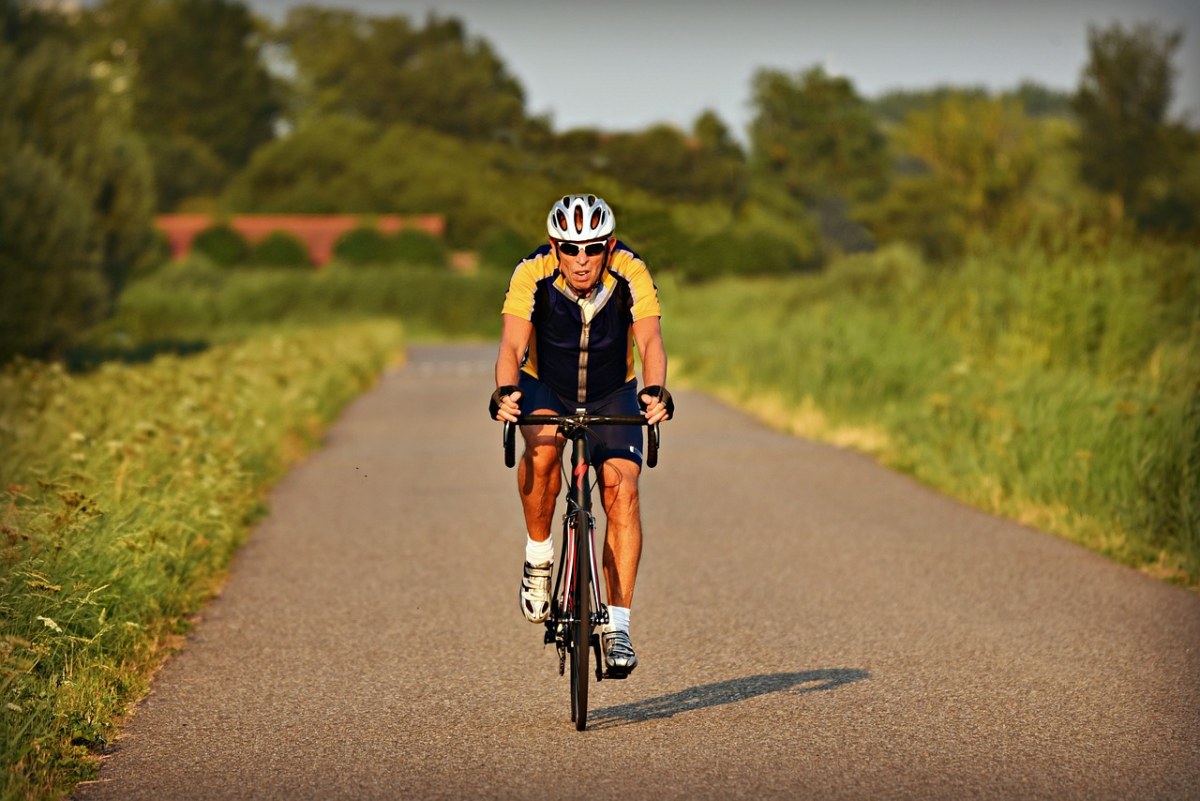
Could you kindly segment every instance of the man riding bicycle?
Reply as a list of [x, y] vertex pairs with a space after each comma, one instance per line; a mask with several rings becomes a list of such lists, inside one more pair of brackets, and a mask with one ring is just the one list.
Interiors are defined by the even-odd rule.
[[[495, 371], [496, 384], [489, 410], [496, 420], [515, 422], [519, 414], [569, 414], [582, 407], [592, 414], [637, 415], [639, 407], [650, 424], [671, 418], [674, 402], [666, 388], [667, 358], [662, 337], [657, 290], [641, 257], [614, 237], [615, 217], [607, 202], [593, 195], [567, 195], [555, 202], [546, 221], [549, 241], [520, 262], [513, 273], [502, 310], [503, 327]], [[643, 542], [637, 487], [642, 462], [643, 428], [631, 426], [607, 426], [594, 432], [592, 457], [597, 472], [607, 524], [603, 558], [609, 618], [600, 635], [608, 678], [624, 678], [638, 665], [629, 635], [630, 609]], [[523, 426], [525, 449], [518, 466], [518, 487], [527, 526], [526, 555], [520, 593], [521, 610], [529, 622], [540, 623], [549, 616], [553, 551], [550, 535], [556, 499], [561, 487], [560, 462], [565, 442], [553, 426]], [[634, 343], [640, 353], [645, 387], [637, 393], [633, 354]]]

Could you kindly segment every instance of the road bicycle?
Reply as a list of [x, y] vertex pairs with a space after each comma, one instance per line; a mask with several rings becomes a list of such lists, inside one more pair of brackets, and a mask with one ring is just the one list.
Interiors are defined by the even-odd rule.
[[510, 468], [515, 465], [515, 432], [518, 425], [554, 425], [571, 445], [570, 474], [563, 462], [566, 508], [563, 520], [562, 545], [544, 637], [545, 644], [555, 644], [559, 660], [559, 674], [563, 676], [568, 662], [570, 666], [571, 718], [579, 732], [586, 728], [590, 660], [589, 655], [594, 655], [596, 681], [604, 679], [604, 662], [598, 630], [608, 622], [607, 605], [600, 601], [600, 585], [594, 549], [595, 518], [591, 510], [592, 465], [588, 444], [591, 427], [605, 425], [631, 425], [648, 426], [645, 465], [652, 469], [657, 463], [660, 433], [658, 424], [649, 425], [644, 417], [592, 415], [581, 409], [570, 415], [521, 415], [516, 423], [505, 422], [503, 434], [505, 465]]

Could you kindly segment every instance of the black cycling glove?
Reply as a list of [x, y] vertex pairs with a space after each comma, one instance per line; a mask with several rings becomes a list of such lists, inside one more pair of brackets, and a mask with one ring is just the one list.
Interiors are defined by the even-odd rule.
[[489, 414], [491, 419], [495, 420], [499, 410], [500, 403], [502, 398], [518, 391], [519, 387], [515, 385], [506, 385], [497, 388], [493, 393], [489, 405]]
[[659, 399], [666, 405], [668, 419], [672, 418], [674, 413], [674, 405], [672, 397], [669, 391], [664, 387], [660, 385], [645, 386], [638, 394], [638, 403], [644, 413], [648, 408], [648, 404], [642, 400], [642, 395], [649, 395]]

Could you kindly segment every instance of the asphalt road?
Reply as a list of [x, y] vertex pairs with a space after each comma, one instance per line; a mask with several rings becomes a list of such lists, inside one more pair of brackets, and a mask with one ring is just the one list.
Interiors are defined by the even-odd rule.
[[579, 734], [569, 722], [569, 689], [537, 627], [523, 621], [516, 604], [524, 535], [513, 472], [503, 468], [498, 426], [485, 419], [493, 349], [419, 348], [333, 426], [325, 448], [296, 468], [272, 493], [271, 512], [236, 559], [227, 587], [206, 611], [182, 653], [168, 662], [94, 782], [79, 787], [79, 799], [667, 799], [682, 798], [1109, 799], [1200, 798], [1200, 597], [1139, 575], [1056, 538], [966, 508], [849, 452], [777, 434], [707, 397], [680, 392], [678, 419], [665, 426], [660, 466], [642, 478], [646, 542], [631, 629], [641, 664], [630, 679], [593, 685], [590, 730]]

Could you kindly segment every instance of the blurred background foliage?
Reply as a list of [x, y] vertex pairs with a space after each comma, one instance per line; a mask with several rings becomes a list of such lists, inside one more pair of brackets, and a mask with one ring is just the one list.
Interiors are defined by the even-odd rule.
[[[1195, 243], [1200, 195], [1200, 144], [1195, 130], [1169, 116], [1180, 34], [1150, 25], [1089, 30], [1089, 60], [1074, 94], [1027, 83], [1002, 93], [952, 85], [864, 98], [850, 79], [813, 67], [795, 74], [764, 68], [754, 77], [749, 100], [755, 113], [743, 141], [712, 110], [701, 113], [687, 131], [664, 123], [640, 131], [556, 130], [548, 118], [526, 112], [524, 89], [485, 39], [469, 35], [461, 20], [431, 16], [422, 22], [317, 6], [297, 7], [273, 24], [235, 0], [105, 0], [70, 12], [27, 0], [3, 0], [0, 64], [6, 89], [0, 101], [1, 262], [5, 284], [0, 355], [58, 356], [109, 314], [128, 278], [163, 260], [163, 244], [152, 228], [153, 212], [440, 213], [447, 219], [445, 249], [478, 251], [486, 267], [536, 245], [547, 198], [586, 187], [603, 192], [619, 211], [623, 235], [657, 270], [703, 281], [724, 274], [781, 274], [819, 270], [840, 254], [870, 251], [891, 242], [908, 242], [931, 262], [948, 265], [964, 257], [979, 237], [1016, 245], [1034, 232], [1057, 228]], [[227, 254], [213, 242], [213, 260], [287, 265], [303, 261], [278, 237], [265, 250]], [[349, 261], [382, 259], [361, 233], [359, 246], [345, 249]]]
[[[155, 212], [201, 211], [223, 220], [236, 213], [347, 213], [363, 215], [364, 225], [337, 243], [334, 262], [347, 266], [405, 265], [426, 270], [471, 263], [481, 273], [503, 274], [544, 237], [541, 221], [549, 198], [583, 189], [603, 194], [618, 210], [621, 236], [660, 273], [694, 283], [737, 277], [822, 273], [847, 256], [904, 243], [933, 268], [955, 271], [983, 251], [996, 254], [994, 270], [1006, 270], [1000, 251], [1038, 245], [1053, 256], [1069, 241], [1094, 249], [1112, 241], [1196, 247], [1200, 205], [1200, 134], [1170, 113], [1181, 33], [1153, 25], [1096, 27], [1086, 32], [1089, 59], [1072, 94], [1029, 83], [998, 93], [971, 86], [938, 86], [864, 98], [849, 78], [814, 67], [792, 73], [764, 67], [755, 75], [748, 98], [754, 113], [743, 140], [712, 110], [699, 114], [688, 129], [658, 123], [643, 130], [555, 129], [550, 119], [526, 112], [524, 89], [485, 39], [470, 35], [459, 19], [430, 16], [422, 22], [310, 5], [271, 23], [236, 0], [102, 0], [81, 9], [23, 0], [0, 0], [0, 277], [0, 362], [18, 355], [56, 359], [110, 331], [130, 280], [150, 279], [166, 260], [165, 242], [152, 226]], [[282, 232], [252, 246], [220, 223], [196, 240], [196, 254], [224, 269], [310, 267], [302, 245]], [[443, 214], [445, 237], [387, 236], [370, 228], [373, 214]], [[1167, 259], [1162, 269], [1175, 275], [1186, 260]]]

